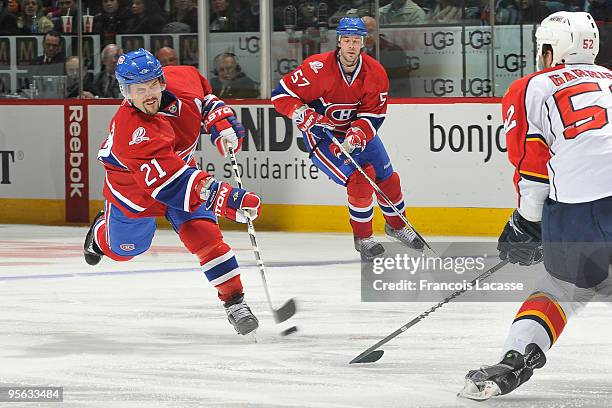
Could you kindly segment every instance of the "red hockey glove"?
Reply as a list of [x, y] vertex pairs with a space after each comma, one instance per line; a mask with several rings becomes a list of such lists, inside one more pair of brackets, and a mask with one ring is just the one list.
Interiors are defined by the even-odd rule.
[[206, 209], [214, 212], [217, 217], [223, 216], [240, 223], [247, 223], [247, 216], [252, 220], [256, 219], [260, 213], [260, 208], [261, 200], [257, 195], [240, 188], [233, 187], [227, 183], [218, 181], [212, 177], [203, 180], [196, 186], [196, 190], [205, 202]]
[[304, 132], [309, 133], [318, 138], [326, 137], [324, 129], [331, 131], [336, 127], [331, 120], [324, 116], [319, 114], [313, 109], [304, 105], [303, 106], [296, 108], [292, 116], [292, 118], [298, 129]]
[[[351, 127], [347, 132], [344, 140], [342, 143], [342, 145], [348, 154], [358, 154], [362, 152], [366, 147], [367, 141], [366, 135], [364, 131], [357, 127]], [[335, 144], [331, 144], [330, 149], [331, 153], [338, 158], [341, 158], [343, 154], [340, 148]]]
[[232, 146], [235, 152], [239, 151], [246, 133], [244, 127], [236, 117], [234, 111], [228, 106], [223, 105], [218, 107], [209, 113], [204, 120], [205, 131], [211, 134], [211, 142], [216, 145], [219, 152], [223, 157], [227, 157], [228, 146]]

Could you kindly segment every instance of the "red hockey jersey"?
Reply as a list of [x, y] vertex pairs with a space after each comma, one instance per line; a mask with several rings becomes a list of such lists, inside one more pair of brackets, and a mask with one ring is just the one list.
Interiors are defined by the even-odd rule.
[[105, 198], [120, 208], [126, 216], [134, 218], [164, 215], [168, 206], [190, 212], [199, 207], [203, 201], [193, 187], [208, 174], [198, 169], [192, 157], [199, 137], [202, 116], [220, 102], [211, 92], [210, 84], [194, 67], [182, 66], [164, 66], [167, 88], [163, 93], [160, 111], [155, 115], [147, 115], [134, 108], [128, 100], [124, 101], [111, 121], [109, 135], [98, 153], [98, 159], [103, 163], [106, 173], [103, 193]]
[[277, 111], [290, 118], [297, 107], [306, 104], [315, 109], [318, 113], [331, 119], [336, 125], [335, 137], [343, 137], [349, 127], [356, 126], [362, 129], [369, 140], [373, 138], [382, 124], [386, 114], [389, 83], [388, 77], [382, 65], [373, 58], [364, 53], [360, 55], [357, 67], [352, 76], [344, 73], [338, 60], [336, 50], [309, 57], [296, 69], [283, 77], [272, 93], [272, 101]]

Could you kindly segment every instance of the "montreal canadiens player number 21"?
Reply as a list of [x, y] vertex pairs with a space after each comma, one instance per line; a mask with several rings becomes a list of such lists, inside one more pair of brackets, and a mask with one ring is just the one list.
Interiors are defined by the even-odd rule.
[[[305, 145], [314, 164], [332, 180], [347, 188], [350, 222], [353, 231], [355, 247], [363, 259], [369, 260], [384, 252], [383, 246], [372, 238], [373, 198], [374, 188], [340, 151], [328, 136], [330, 132], [341, 141], [344, 148], [376, 183], [404, 216], [404, 204], [399, 175], [394, 171], [387, 153], [378, 133], [386, 115], [389, 80], [383, 67], [374, 59], [362, 52], [367, 31], [362, 19], [345, 17], [341, 19], [337, 28], [337, 50], [308, 57], [297, 69], [282, 78], [278, 86], [273, 90], [272, 101], [277, 111], [292, 119], [302, 133]], [[424, 244], [383, 199], [378, 196], [378, 202], [386, 220], [385, 231], [389, 237], [415, 249], [423, 250]]]
[[501, 258], [522, 265], [530, 265], [543, 261], [547, 273], [538, 283], [536, 292], [525, 300], [515, 317], [504, 346], [501, 363], [468, 372], [461, 395], [469, 399], [482, 400], [509, 393], [531, 378], [534, 369], [542, 368], [546, 361], [545, 354], [559, 338], [568, 320], [579, 311], [596, 295], [609, 299], [612, 294], [612, 284], [608, 269], [612, 258], [612, 113], [612, 74], [608, 69], [594, 64], [599, 48], [599, 32], [591, 15], [583, 12], [557, 12], [546, 18], [536, 32], [539, 71], [513, 83], [502, 100], [502, 108], [509, 158], [515, 168], [514, 182], [519, 196], [519, 206], [502, 232], [498, 244]]
[[254, 194], [218, 181], [209, 174], [197, 168], [193, 155], [199, 136], [202, 123], [221, 154], [225, 156], [228, 144], [239, 150], [245, 132], [232, 109], [211, 93], [210, 84], [191, 66], [169, 66], [162, 69], [160, 62], [146, 50], [141, 49], [119, 57], [116, 74], [124, 100], [111, 122], [109, 135], [99, 151], [98, 158], [105, 168], [105, 181], [104, 185], [105, 209], [96, 216], [84, 242], [85, 259], [91, 266], [99, 263], [103, 255], [116, 261], [127, 261], [144, 252], [150, 247], [156, 227], [155, 216], [165, 216], [189, 251], [198, 257], [204, 274], [217, 290], [219, 297], [224, 303], [228, 319], [239, 334], [246, 334], [258, 328], [258, 321], [245, 302], [238, 264], [231, 248], [224, 241], [217, 222], [217, 216], [224, 216], [239, 222], [246, 222], [245, 215], [254, 219], [258, 214], [261, 199]]

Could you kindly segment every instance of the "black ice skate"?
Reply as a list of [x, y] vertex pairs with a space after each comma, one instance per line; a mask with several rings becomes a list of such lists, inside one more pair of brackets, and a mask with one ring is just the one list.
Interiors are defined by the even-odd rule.
[[394, 229], [385, 222], [385, 234], [391, 239], [397, 241], [406, 246], [410, 248], [414, 249], [418, 251], [423, 251], [424, 247], [424, 243], [418, 236], [414, 231], [406, 226], [400, 229]]
[[250, 308], [244, 301], [244, 295], [242, 294], [226, 302], [224, 305], [229, 321], [240, 335], [245, 335], [257, 329], [258, 327], [258, 319], [253, 314]]
[[379, 243], [375, 241], [372, 237], [364, 238], [360, 238], [354, 237], [354, 241], [355, 249], [360, 253], [362, 261], [372, 261], [376, 257], [380, 255], [385, 251], [383, 246]]
[[530, 379], [533, 373], [533, 370], [544, 366], [546, 362], [546, 358], [543, 352], [536, 343], [532, 343], [526, 346], [525, 355], [513, 350], [508, 351], [501, 362], [493, 366], [487, 366], [480, 369], [469, 371], [465, 378], [465, 383], [464, 387], [458, 395], [465, 398], [481, 401], [486, 400], [492, 397], [509, 393]]
[[102, 251], [99, 247], [95, 242], [94, 237], [94, 227], [99, 219], [104, 216], [104, 212], [100, 211], [95, 217], [91, 226], [86, 236], [84, 244], [84, 256], [86, 263], [92, 266], [98, 264], [104, 255]]

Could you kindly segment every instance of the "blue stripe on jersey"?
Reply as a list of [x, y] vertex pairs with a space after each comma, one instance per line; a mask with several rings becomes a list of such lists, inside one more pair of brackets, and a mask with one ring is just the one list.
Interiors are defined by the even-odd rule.
[[193, 187], [190, 183], [191, 175], [198, 170], [193, 167], [189, 167], [181, 174], [158, 191], [152, 195], [153, 198], [173, 208], [176, 208], [184, 211], [188, 211], [184, 207], [186, 201], [188, 204], [190, 195]]
[[121, 204], [121, 207], [126, 210], [134, 214], [140, 214], [141, 211], [138, 210], [133, 208], [123, 201], [121, 198], [116, 195], [111, 191], [112, 196], [116, 199], [119, 204]]
[[273, 90], [271, 96], [273, 98], [277, 96], [282, 95], [291, 96], [282, 85], [280, 82], [279, 83]]
[[116, 158], [112, 152], [111, 150], [109, 155], [104, 157], [100, 156], [97, 158], [104, 163], [109, 164], [116, 167], [127, 170], [129, 168], [128, 167], [124, 165]]
[[235, 256], [232, 257], [221, 263], [204, 272], [205, 275], [209, 281], [212, 281], [219, 278], [228, 273], [238, 268], [239, 267]]

